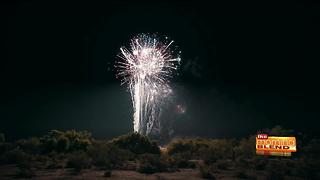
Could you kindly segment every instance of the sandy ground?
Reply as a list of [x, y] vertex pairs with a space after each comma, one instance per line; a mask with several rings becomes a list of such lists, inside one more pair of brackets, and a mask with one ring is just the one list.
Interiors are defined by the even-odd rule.
[[[52, 170], [44, 169], [42, 170], [35, 170], [35, 176], [31, 179], [42, 180], [61, 180], [65, 179], [72, 180], [102, 179], [123, 180], [127, 179], [134, 180], [142, 180], [146, 179], [155, 180], [164, 180], [168, 179], [177, 180], [197, 180], [202, 179], [198, 170], [196, 169], [181, 169], [176, 172], [168, 172], [156, 173], [148, 175], [140, 173], [135, 171], [117, 170], [113, 170], [110, 178], [104, 177], [104, 171], [91, 169], [84, 170], [79, 174], [74, 174], [71, 169], [58, 169]], [[0, 179], [2, 180], [13, 179], [17, 179], [15, 175], [18, 169], [15, 165], [4, 165], [0, 167]], [[237, 179], [232, 176], [232, 172], [228, 171], [230, 172], [225, 173], [221, 172], [215, 175], [218, 179], [222, 179], [226, 180], [231, 179]], [[20, 179], [24, 178], [19, 178]]]
[[[73, 173], [72, 169], [56, 169], [52, 170], [45, 169], [41, 170], [35, 170], [35, 177], [30, 179], [43, 180], [87, 180], [91, 179], [96, 180], [104, 179], [119, 180], [124, 180], [128, 179], [133, 180], [191, 180], [197, 180], [202, 179], [200, 175], [199, 170], [195, 169], [180, 169], [175, 172], [168, 172], [156, 173], [148, 175], [140, 173], [135, 171], [121, 170], [113, 170], [111, 177], [104, 177], [104, 171], [100, 170], [90, 169], [84, 170], [78, 174]], [[15, 165], [2, 165], [0, 168], [0, 180], [17, 179], [24, 179], [22, 178], [16, 178], [15, 176], [18, 169]], [[233, 180], [237, 179], [234, 174], [236, 172], [232, 170], [221, 170], [213, 174], [217, 179], [226, 180]], [[250, 173], [254, 174], [258, 180], [265, 180], [264, 172], [262, 171], [260, 172], [256, 171]], [[292, 178], [297, 180], [301, 180], [303, 178]]]
[[[163, 179], [179, 179], [183, 180], [188, 179], [201, 179], [198, 171], [191, 169], [182, 169], [178, 172], [168, 173], [157, 173], [149, 175], [144, 174], [133, 171], [117, 170], [113, 170], [110, 178], [104, 177], [104, 171], [91, 169], [87, 170], [83, 170], [80, 174], [76, 174], [76, 175], [72, 173], [71, 169], [65, 169], [49, 170], [46, 169], [42, 170], [36, 170], [36, 176], [31, 179], [44, 180], [49, 180], [47, 179], [57, 180], [68, 179], [72, 180], [97, 179], [131, 179], [135, 180], [152, 179], [156, 180]], [[15, 175], [18, 169], [15, 165], [8, 165], [4, 166], [0, 166], [0, 180], [12, 179], [16, 179]]]

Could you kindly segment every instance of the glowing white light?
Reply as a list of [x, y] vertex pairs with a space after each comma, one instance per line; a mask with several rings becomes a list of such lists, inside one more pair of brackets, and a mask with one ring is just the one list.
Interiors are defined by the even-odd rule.
[[128, 85], [132, 98], [134, 112], [133, 116], [134, 120], [134, 131], [140, 133], [148, 135], [152, 130], [160, 127], [155, 127], [161, 112], [161, 101], [173, 92], [168, 84], [168, 78], [172, 76], [180, 63], [180, 58], [178, 54], [173, 54], [170, 50], [170, 45], [174, 42], [164, 43], [160, 42], [157, 38], [142, 34], [131, 40], [130, 49], [123, 47], [120, 48], [121, 54], [118, 56], [122, 59], [115, 64], [118, 71], [117, 76], [121, 78], [122, 84], [128, 84]]

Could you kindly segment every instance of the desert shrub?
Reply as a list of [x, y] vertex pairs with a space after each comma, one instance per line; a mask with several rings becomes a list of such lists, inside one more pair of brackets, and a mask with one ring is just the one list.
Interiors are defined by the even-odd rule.
[[241, 179], [248, 179], [249, 178], [245, 171], [246, 170], [237, 170], [235, 173], [235, 177]]
[[196, 168], [196, 164], [193, 162], [188, 159], [190, 158], [185, 158], [185, 156], [177, 155], [173, 155], [175, 156], [171, 156], [171, 157], [168, 161], [171, 167], [176, 168]]
[[167, 148], [168, 154], [171, 155], [179, 154], [182, 156], [188, 157], [192, 159], [193, 158], [199, 158], [199, 149], [206, 149], [209, 147], [209, 143], [207, 140], [198, 138], [196, 139], [180, 139], [170, 142]]
[[142, 162], [144, 163], [140, 163], [137, 169], [138, 172], [148, 174], [152, 174], [158, 172], [157, 168], [149, 163], [147, 162]]
[[199, 166], [199, 171], [202, 178], [209, 179], [216, 179], [216, 178], [213, 173], [213, 167], [210, 165], [202, 165], [204, 166]]
[[55, 138], [51, 138], [47, 136], [45, 136], [41, 138], [41, 142], [43, 143], [43, 153], [49, 153], [55, 150], [56, 148], [55, 149], [57, 142]]
[[218, 160], [214, 165], [214, 167], [218, 168], [216, 169], [224, 170], [228, 170], [231, 165], [230, 162], [229, 162], [225, 160]]
[[17, 164], [26, 162], [30, 162], [31, 160], [31, 156], [22, 151], [21, 149], [17, 148], [6, 152], [4, 155], [4, 157], [3, 161], [8, 164]]
[[136, 161], [126, 161], [126, 163], [123, 163], [119, 169], [124, 170], [134, 171], [137, 170], [138, 165]]
[[50, 158], [48, 156], [44, 155], [37, 155], [36, 157], [35, 155], [35, 160], [44, 164], [46, 164], [49, 160], [50, 162]]
[[18, 140], [16, 144], [20, 148], [25, 152], [31, 154], [39, 154], [41, 152], [42, 146], [42, 145], [39, 138], [35, 137], [31, 137], [33, 138]]
[[15, 177], [18, 178], [33, 178], [35, 176], [35, 172], [30, 168], [19, 168], [17, 172], [16, 173]]
[[155, 142], [151, 142], [147, 136], [142, 135], [138, 133], [133, 133], [125, 135], [115, 138], [110, 142], [123, 149], [126, 149], [136, 154], [142, 154], [147, 153], [156, 154], [160, 154], [160, 150], [157, 143]]
[[284, 174], [279, 170], [274, 169], [270, 169], [267, 171], [266, 178], [268, 180], [283, 180], [284, 178]]
[[209, 148], [203, 148], [199, 149], [199, 153], [201, 157], [198, 159], [202, 159], [203, 160], [205, 164], [212, 164], [216, 162], [220, 157], [216, 154], [215, 149], [211, 147], [207, 147]]
[[4, 143], [0, 143], [0, 163], [3, 163], [6, 158], [4, 155], [8, 152], [13, 150], [17, 148], [17, 146], [13, 143], [6, 142]]
[[246, 169], [250, 167], [250, 163], [249, 163], [248, 159], [242, 158], [237, 158], [237, 160], [235, 162], [236, 167], [242, 169]]
[[218, 158], [216, 159], [231, 159], [233, 154], [232, 148], [233, 150], [233, 142], [229, 140], [223, 139], [213, 139], [215, 140], [211, 140], [210, 143], [209, 153], [215, 153]]
[[232, 148], [233, 150], [233, 145], [231, 141], [223, 139], [212, 139], [214, 140], [206, 139], [202, 139], [199, 138], [195, 139], [181, 139], [172, 141], [168, 146], [168, 154], [171, 155], [179, 155], [189, 159], [200, 159], [204, 160], [207, 164], [210, 164], [214, 162], [219, 159], [228, 159], [232, 158], [233, 153]]
[[320, 175], [319, 170], [319, 160], [317, 159], [312, 160], [314, 161], [308, 161], [305, 159], [298, 159], [300, 160], [296, 160], [293, 162], [291, 162], [295, 164], [292, 166], [288, 167], [290, 170], [290, 175], [307, 179], [319, 179]]
[[201, 149], [200, 154], [201, 159], [203, 159], [206, 164], [211, 164], [217, 161], [218, 160], [223, 160], [232, 159], [233, 157], [233, 145], [231, 141], [224, 139], [216, 139], [214, 140], [210, 140], [210, 142], [209, 147], [205, 149]]
[[88, 149], [87, 153], [90, 158], [92, 158], [93, 164], [98, 167], [108, 168], [112, 168], [118, 165], [121, 165], [122, 163], [131, 159], [133, 159], [133, 155], [130, 151], [123, 149], [122, 149], [115, 145], [107, 142], [103, 142], [95, 141]]
[[97, 166], [98, 167], [107, 167], [107, 168], [111, 167], [110, 153], [110, 149], [111, 149], [107, 143], [101, 142], [95, 142], [89, 147], [87, 153], [89, 157], [91, 157], [93, 165]]
[[68, 160], [68, 155], [64, 156], [59, 154], [52, 153], [51, 152], [49, 157], [48, 155], [48, 159], [46, 163], [46, 168], [49, 169], [57, 169], [65, 167], [66, 159]]
[[168, 165], [168, 163], [158, 155], [152, 154], [144, 154], [139, 157], [139, 161], [137, 171], [142, 173], [151, 174], [156, 172], [160, 172], [167, 171]]
[[89, 132], [85, 131], [81, 131], [69, 130], [64, 132], [56, 130], [51, 130], [48, 134], [44, 136], [40, 139], [43, 144], [44, 148], [44, 152], [48, 153], [49, 152], [53, 151], [62, 152], [67, 152], [80, 151], [87, 150], [88, 146], [90, 145], [92, 140], [91, 135]]
[[47, 155], [36, 155], [35, 157], [35, 161], [38, 162], [37, 165], [38, 166], [42, 168], [44, 167], [48, 169], [53, 169], [62, 168], [63, 166], [61, 165], [61, 161], [59, 161], [55, 158], [51, 158]]
[[254, 157], [256, 152], [255, 151], [255, 136], [251, 136], [247, 139], [245, 138], [241, 140], [239, 144], [234, 150], [235, 150], [236, 158], [250, 158]]
[[195, 163], [188, 160], [180, 160], [176, 162], [178, 168], [193, 168], [191, 169], [195, 168], [196, 168], [196, 167]]
[[34, 161], [30, 159], [32, 158], [24, 158], [26, 159], [22, 159], [17, 162], [17, 166], [21, 168], [30, 168], [34, 167]]
[[81, 171], [83, 169], [90, 168], [91, 166], [91, 159], [85, 154], [87, 153], [82, 152], [78, 151], [80, 152], [76, 152], [69, 154], [69, 155], [67, 163], [67, 167], [70, 168], [74, 168], [75, 171]]
[[47, 164], [46, 169], [58, 169], [63, 168], [63, 165], [59, 164], [59, 162], [51, 161]]
[[92, 138], [90, 133], [86, 131], [82, 131], [68, 130], [70, 131], [66, 131], [64, 135], [65, 135], [65, 137], [69, 139], [70, 143], [69, 149], [67, 150], [72, 151], [87, 150], [88, 147], [91, 143]]
[[266, 166], [266, 173], [267, 171], [266, 178], [269, 179], [280, 180], [284, 179], [285, 173], [286, 173], [284, 167], [285, 169], [285, 165], [284, 162], [280, 161], [277, 159], [272, 159], [274, 160], [270, 160]]
[[67, 152], [70, 148], [70, 142], [68, 138], [64, 136], [61, 136], [57, 138], [56, 145], [56, 151], [59, 152]]
[[253, 162], [254, 168], [256, 170], [265, 170], [268, 160], [266, 159], [258, 158]]

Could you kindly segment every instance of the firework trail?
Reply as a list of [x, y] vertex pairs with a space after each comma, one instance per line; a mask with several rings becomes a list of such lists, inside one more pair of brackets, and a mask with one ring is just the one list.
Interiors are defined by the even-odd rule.
[[117, 73], [117, 77], [121, 78], [121, 84], [128, 84], [129, 90], [131, 94], [134, 112], [133, 117], [134, 131], [143, 134], [148, 135], [153, 132], [159, 132], [161, 126], [159, 118], [161, 114], [161, 107], [166, 99], [172, 92], [167, 80], [172, 76], [177, 69], [180, 63], [180, 57], [171, 50], [172, 41], [165, 43], [159, 41], [156, 37], [145, 34], [141, 34], [132, 39], [131, 38], [130, 48], [120, 47], [121, 52], [119, 56], [120, 60], [116, 62]]

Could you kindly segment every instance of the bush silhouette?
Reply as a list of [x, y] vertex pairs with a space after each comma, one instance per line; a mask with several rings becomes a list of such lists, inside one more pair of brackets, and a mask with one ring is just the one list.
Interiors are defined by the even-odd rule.
[[161, 158], [159, 155], [153, 154], [144, 154], [139, 157], [139, 164], [137, 170], [139, 172], [147, 174], [151, 174], [153, 173], [167, 171], [168, 167], [168, 164], [166, 160]]
[[167, 150], [168, 148], [168, 154], [171, 155], [177, 155], [179, 154], [181, 156], [198, 159], [200, 156], [200, 151], [198, 150], [201, 150], [209, 148], [209, 144], [210, 144], [207, 140], [203, 139], [177, 139], [179, 140], [175, 140], [170, 143], [169, 144]]
[[17, 148], [12, 150], [11, 150], [4, 153], [3, 160], [6, 164], [18, 164], [26, 162], [30, 162], [31, 160], [31, 156], [28, 154], [22, 151], [21, 149]]
[[67, 137], [63, 136], [61, 136], [57, 139], [56, 148], [57, 152], [65, 152], [69, 150], [70, 148], [71, 150], [70, 145], [70, 141]]
[[248, 137], [241, 140], [239, 144], [235, 149], [236, 158], [250, 158], [255, 157], [255, 135]]
[[90, 158], [92, 158], [92, 161], [95, 166], [100, 167], [108, 168], [112, 168], [118, 165], [120, 165], [124, 162], [129, 160], [133, 158], [133, 154], [129, 151], [124, 149], [122, 149], [115, 145], [111, 143], [103, 141], [96, 141], [92, 143], [92, 144], [88, 149], [87, 153]]
[[235, 173], [235, 177], [241, 179], [247, 179], [250, 177], [246, 174], [245, 170], [241, 169], [243, 170], [237, 170]]
[[197, 165], [193, 162], [188, 159], [190, 158], [186, 158], [185, 155], [176, 155], [167, 157], [169, 159], [167, 160], [170, 166], [170, 168], [175, 168], [173, 169], [182, 168], [195, 168], [196, 166]]
[[33, 137], [25, 140], [21, 140], [17, 141], [17, 143], [18, 147], [22, 149], [24, 152], [32, 154], [38, 154], [40, 153], [42, 149], [42, 145], [39, 138], [35, 137]]
[[[304, 136], [302, 141], [298, 136], [296, 140], [301, 142], [298, 151], [301, 156], [285, 157], [269, 157], [257, 156], [255, 153], [255, 135], [243, 139], [239, 142], [233, 140], [221, 139], [206, 139], [202, 138], [178, 139], [174, 140], [167, 145], [169, 146], [162, 148], [161, 154], [157, 143], [150, 141], [148, 137], [135, 133], [125, 135], [109, 140], [96, 140], [91, 137], [91, 134], [85, 131], [61, 131], [53, 130], [40, 138], [36, 137], [19, 140], [15, 142], [8, 142], [0, 136], [0, 164], [14, 164], [20, 169], [16, 175], [25, 178], [34, 176], [34, 172], [39, 168], [57, 169], [66, 167], [73, 168], [75, 172], [79, 172], [83, 169], [94, 167], [105, 170], [105, 176], [110, 176], [109, 172], [114, 169], [133, 170], [147, 174], [159, 172], [170, 172], [178, 170], [181, 168], [193, 168], [198, 167], [203, 178], [215, 179], [215, 173], [228, 172], [234, 177], [239, 178], [258, 178], [253, 174], [263, 172], [260, 176], [269, 179], [290, 179], [294, 177], [309, 179], [319, 179], [320, 175], [318, 169], [320, 162], [319, 149], [320, 140], [313, 137]], [[282, 129], [278, 126], [271, 129], [262, 131], [276, 135], [290, 135], [294, 131]]]
[[53, 151], [60, 152], [71, 152], [76, 151], [87, 150], [88, 146], [90, 145], [92, 140], [91, 135], [89, 132], [85, 131], [81, 131], [69, 130], [64, 132], [56, 130], [51, 130], [47, 135], [43, 136], [40, 140], [44, 148], [44, 152], [49, 152]]
[[160, 150], [156, 142], [151, 142], [148, 137], [145, 136], [138, 133], [133, 133], [125, 135], [124, 135], [114, 139], [111, 142], [119, 147], [123, 149], [126, 149], [136, 154], [142, 154], [147, 153], [156, 154], [160, 154]]
[[180, 158], [184, 158], [189, 160], [194, 159], [202, 159], [208, 164], [215, 162], [218, 159], [228, 159], [232, 158], [233, 151], [232, 153], [233, 146], [231, 141], [224, 139], [202, 139], [198, 138], [196, 139], [181, 139], [172, 141], [168, 146], [168, 154], [172, 156], [180, 156]]
[[69, 154], [69, 155], [67, 163], [67, 167], [72, 168], [77, 172], [81, 171], [83, 169], [90, 168], [91, 166], [91, 160], [87, 155], [86, 153], [82, 152], [75, 152], [71, 154]]

